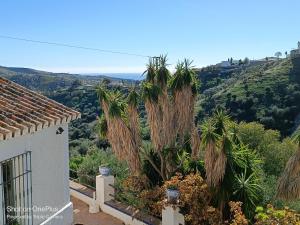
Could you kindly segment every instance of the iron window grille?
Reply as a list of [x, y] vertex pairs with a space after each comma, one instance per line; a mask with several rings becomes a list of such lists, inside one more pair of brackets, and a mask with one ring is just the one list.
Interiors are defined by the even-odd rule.
[[0, 162], [0, 197], [2, 204], [0, 207], [0, 224], [9, 225], [33, 225], [32, 206], [32, 182], [31, 159], [31, 152], [29, 151], [22, 154]]

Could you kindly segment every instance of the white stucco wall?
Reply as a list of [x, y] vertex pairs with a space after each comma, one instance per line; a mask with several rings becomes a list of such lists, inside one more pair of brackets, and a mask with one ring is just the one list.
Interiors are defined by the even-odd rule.
[[[32, 151], [32, 197], [33, 205], [40, 208], [45, 207], [50, 207], [53, 209], [42, 212], [34, 212], [34, 225], [40, 224], [55, 214], [59, 215], [63, 215], [64, 218], [60, 221], [58, 217], [52, 221], [48, 220], [47, 224], [56, 225], [70, 225], [72, 222], [72, 204], [70, 203], [69, 182], [69, 162], [68, 139], [68, 124], [67, 123], [56, 126], [53, 126], [34, 133], [32, 134], [18, 137], [4, 141], [0, 141], [0, 162], [6, 159], [22, 154], [27, 151]], [[56, 134], [57, 127], [62, 127], [65, 131], [59, 135]], [[58, 212], [50, 211], [55, 208], [59, 210]]]

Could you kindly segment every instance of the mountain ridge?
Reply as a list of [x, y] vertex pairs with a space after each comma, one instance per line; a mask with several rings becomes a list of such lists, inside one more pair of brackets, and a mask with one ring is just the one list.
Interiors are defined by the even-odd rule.
[[105, 79], [114, 84], [131, 83], [135, 83], [136, 81], [129, 79], [125, 79], [113, 77], [110, 77], [106, 75], [97, 75], [97, 76], [77, 74], [65, 73], [57, 73], [38, 70], [30, 68], [16, 67], [8, 67], [0, 66], [0, 76], [4, 77], [17, 83], [33, 90], [38, 91], [45, 92], [54, 91], [61, 88], [67, 88], [71, 86], [75, 81], [78, 81], [84, 85], [95, 85], [101, 82]]

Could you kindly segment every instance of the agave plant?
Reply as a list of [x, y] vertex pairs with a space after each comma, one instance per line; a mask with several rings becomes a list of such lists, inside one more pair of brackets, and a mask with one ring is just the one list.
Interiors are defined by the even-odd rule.
[[243, 173], [238, 174], [234, 174], [233, 189], [233, 197], [238, 200], [238, 201], [243, 202], [243, 208], [248, 218], [250, 218], [254, 215], [251, 215], [256, 207], [260, 199], [260, 194], [262, 190], [261, 186], [259, 185], [260, 181], [257, 176], [258, 175], [254, 172], [250, 173], [247, 172], [247, 168], [245, 168]]

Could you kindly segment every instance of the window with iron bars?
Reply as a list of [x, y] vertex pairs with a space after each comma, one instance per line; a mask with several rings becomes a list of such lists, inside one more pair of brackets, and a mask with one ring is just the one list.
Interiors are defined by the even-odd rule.
[[32, 210], [32, 182], [31, 159], [31, 152], [28, 151], [23, 154], [14, 157], [0, 162], [0, 199], [2, 203], [0, 207], [0, 224], [9, 225], [33, 225]]

